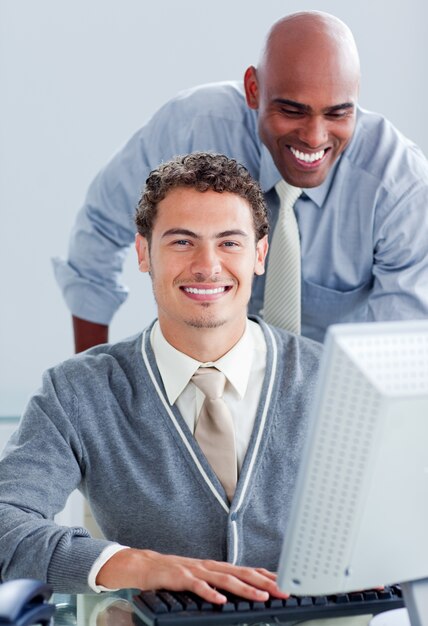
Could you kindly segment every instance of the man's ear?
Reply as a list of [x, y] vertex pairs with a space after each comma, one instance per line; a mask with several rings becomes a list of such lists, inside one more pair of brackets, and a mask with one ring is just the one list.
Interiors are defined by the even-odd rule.
[[150, 272], [150, 264], [149, 245], [147, 239], [138, 233], [137, 233], [135, 237], [135, 246], [138, 258], [139, 268], [141, 272]]
[[256, 259], [255, 263], [254, 272], [256, 275], [260, 275], [264, 274], [265, 270], [265, 261], [269, 246], [268, 241], [268, 236], [266, 235], [257, 242], [256, 249]]
[[250, 66], [246, 71], [244, 77], [244, 83], [247, 105], [252, 109], [259, 109], [259, 91], [256, 67]]

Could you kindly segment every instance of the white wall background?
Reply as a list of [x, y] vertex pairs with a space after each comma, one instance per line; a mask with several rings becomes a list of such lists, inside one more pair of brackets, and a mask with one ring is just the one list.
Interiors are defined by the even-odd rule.
[[[72, 354], [71, 320], [54, 281], [49, 257], [66, 254], [68, 235], [88, 185], [100, 167], [161, 104], [180, 89], [204, 82], [240, 78], [248, 64], [256, 64], [263, 38], [271, 23], [286, 13], [304, 9], [326, 10], [345, 20], [353, 30], [361, 53], [363, 77], [360, 104], [385, 114], [428, 153], [428, 129], [426, 124], [428, 37], [426, 0], [363, 0], [354, 3], [341, 0], [266, 0], [262, 2], [243, 0], [168, 0], [150, 2], [142, 0], [0, 0], [0, 260], [1, 282], [0, 329], [0, 416], [20, 414], [29, 395], [38, 387], [42, 370]], [[126, 266], [126, 279], [132, 294], [115, 319], [110, 337], [114, 340], [137, 331], [153, 318], [154, 309], [149, 282], [137, 271], [133, 253]]]

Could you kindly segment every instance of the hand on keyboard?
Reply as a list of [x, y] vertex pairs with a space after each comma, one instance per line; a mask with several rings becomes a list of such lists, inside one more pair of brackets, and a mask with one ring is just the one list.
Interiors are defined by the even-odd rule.
[[115, 554], [101, 569], [97, 577], [97, 584], [110, 588], [136, 588], [144, 590], [155, 589], [169, 589], [175, 591], [192, 591], [206, 601], [222, 605], [227, 602], [227, 597], [215, 589], [218, 588], [250, 600], [263, 602], [268, 600], [269, 596], [284, 598], [289, 597], [278, 589], [275, 574], [264, 569], [244, 567], [211, 560], [203, 560], [171, 555], [165, 555], [149, 550], [125, 549]]

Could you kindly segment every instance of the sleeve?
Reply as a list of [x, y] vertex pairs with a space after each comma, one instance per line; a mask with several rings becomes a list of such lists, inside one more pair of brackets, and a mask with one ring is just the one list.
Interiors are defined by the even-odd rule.
[[212, 85], [182, 93], [162, 107], [143, 128], [138, 131], [123, 148], [97, 176], [90, 187], [83, 207], [78, 215], [71, 235], [67, 260], [53, 259], [54, 271], [67, 305], [75, 316], [97, 323], [109, 324], [115, 312], [127, 297], [127, 288], [121, 283], [121, 273], [127, 250], [134, 239], [136, 229], [134, 223], [135, 209], [149, 173], [161, 163], [176, 156], [199, 150], [221, 152], [242, 161], [256, 176], [259, 157], [255, 118], [250, 121], [242, 118], [242, 95], [233, 95], [234, 89]]
[[380, 198], [378, 213], [375, 220], [374, 247], [374, 263], [373, 267], [374, 283], [369, 299], [369, 321], [411, 319], [419, 319], [428, 317], [428, 183], [419, 180], [413, 187], [394, 200], [393, 205], [385, 199]]
[[82, 446], [69, 418], [70, 414], [78, 410], [77, 403], [64, 375], [59, 372], [52, 371], [45, 374], [42, 388], [31, 400], [17, 430], [8, 442], [0, 461], [0, 581], [21, 578], [36, 578], [52, 584], [55, 592], [80, 593], [89, 591], [88, 577], [91, 568], [101, 552], [112, 543], [101, 539], [93, 539], [85, 529], [58, 526], [52, 519], [63, 508], [68, 496], [80, 483], [84, 466]]
[[88, 582], [89, 586], [94, 592], [99, 593], [102, 591], [117, 591], [117, 589], [112, 589], [96, 584], [96, 579], [100, 570], [116, 553], [125, 549], [129, 549], [129, 546], [123, 546], [119, 544], [112, 544], [104, 549], [102, 553], [98, 557], [92, 566], [88, 576]]
[[55, 276], [67, 305], [73, 315], [96, 323], [109, 324], [115, 312], [126, 299], [128, 290], [121, 280], [121, 273], [128, 249], [134, 240], [136, 229], [134, 223], [135, 208], [149, 172], [158, 164], [159, 154], [157, 147], [161, 140], [158, 133], [157, 125], [152, 122], [135, 134], [124, 147], [97, 176], [90, 186], [83, 206], [77, 216], [70, 238], [67, 260], [53, 258]]

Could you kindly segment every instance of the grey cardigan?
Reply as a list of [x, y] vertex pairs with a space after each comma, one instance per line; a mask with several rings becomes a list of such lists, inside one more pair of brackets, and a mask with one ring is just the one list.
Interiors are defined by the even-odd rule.
[[[308, 406], [312, 398], [321, 349], [317, 343], [268, 326], [258, 319], [267, 341], [267, 368], [254, 428], [233, 501], [230, 508], [221, 484], [211, 469], [178, 410], [168, 403], [149, 340], [150, 328], [137, 336], [115, 344], [98, 346], [45, 372], [42, 387], [30, 401], [19, 427], [7, 446], [0, 464], [0, 581], [21, 577], [32, 577], [49, 581], [57, 592], [88, 592], [87, 576], [97, 556], [112, 540], [134, 547], [196, 557], [217, 559], [275, 570], [285, 529], [307, 422]], [[95, 517], [107, 539], [93, 539], [85, 529], [61, 527], [53, 523], [53, 516], [62, 509], [69, 494], [78, 487], [88, 499]]]

